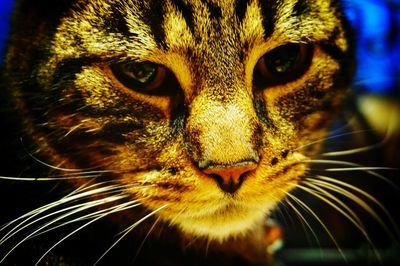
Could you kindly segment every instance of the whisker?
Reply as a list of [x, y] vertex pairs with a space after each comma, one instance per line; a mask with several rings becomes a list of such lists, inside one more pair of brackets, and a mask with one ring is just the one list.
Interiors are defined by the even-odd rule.
[[80, 212], [84, 210], [104, 203], [105, 202], [101, 201], [100, 204], [96, 204], [101, 200], [97, 200], [95, 201], [87, 202], [80, 204], [75, 205], [53, 212], [50, 213], [41, 217], [30, 222], [25, 224], [21, 223], [16, 226], [5, 235], [3, 237], [0, 241], [0, 245], [1, 245], [8, 240], [26, 228], [41, 221], [56, 215], [66, 212], [70, 210], [74, 210], [70, 212], [61, 216], [57, 216], [59, 217], [51, 222], [53, 223], [63, 219], [76, 213]]
[[333, 172], [350, 171], [367, 171], [384, 170], [392, 170], [396, 171], [400, 169], [389, 167], [347, 167], [345, 168], [329, 168], [323, 169], [324, 171]]
[[81, 171], [77, 169], [76, 171], [61, 174], [57, 175], [53, 175], [45, 177], [24, 177], [4, 176], [0, 176], [0, 179], [6, 180], [21, 181], [54, 181], [67, 180], [82, 179], [97, 178], [104, 174], [111, 173], [118, 173], [120, 174], [134, 171], [136, 171], [132, 169], [118, 170], [114, 170], [110, 169], [106, 170], [99, 170]]
[[[316, 197], [326, 203], [332, 207], [340, 213], [354, 225], [369, 243], [375, 255], [379, 261], [381, 261], [381, 257], [377, 249], [368, 235], [367, 231], [366, 231], [365, 227], [358, 216], [348, 207], [340, 200], [336, 197], [331, 194], [321, 187], [317, 186], [310, 182], [304, 182], [304, 184], [308, 185], [310, 188], [299, 185], [297, 186], [301, 189]], [[340, 205], [343, 209], [338, 206], [326, 198], [326, 196], [330, 198]]]
[[316, 240], [318, 246], [321, 247], [321, 245], [317, 236], [311, 225], [309, 224], [307, 220], [296, 207], [297, 206], [293, 206], [295, 205], [291, 203], [289, 198], [286, 198], [285, 201], [295, 212], [298, 217], [300, 217], [300, 221], [307, 226], [307, 227], [312, 234], [314, 239]]
[[24, 219], [19, 225], [15, 226], [13, 230], [17, 228], [23, 224], [27, 222], [36, 216], [55, 207], [57, 207], [67, 203], [82, 199], [83, 198], [92, 196], [111, 191], [116, 189], [120, 189], [122, 187], [118, 185], [110, 185], [112, 186], [103, 187], [89, 190], [89, 191], [80, 192], [79, 194], [71, 194], [58, 200], [40, 207], [25, 214], [11, 221], [2, 227], [0, 231], [2, 231], [18, 221]]
[[[120, 208], [114, 208], [114, 209], [99, 216], [95, 218], [81, 226], [71, 232], [57, 242], [51, 247], [39, 258], [35, 264], [35, 266], [39, 265], [39, 264], [44, 258], [45, 257], [57, 246], [70, 237], [81, 230], [93, 223], [113, 213], [121, 211]], [[135, 205], [131, 206], [132, 208], [137, 206], [137, 204], [133, 204]], [[126, 208], [123, 209], [126, 210]]]
[[379, 148], [383, 146], [388, 142], [386, 141], [390, 138], [386, 138], [384, 139], [378, 143], [362, 147], [351, 149], [343, 150], [339, 151], [327, 152], [320, 154], [320, 156], [329, 157], [342, 156], [349, 155], [366, 152], [372, 150]]
[[[82, 221], [97, 217], [101, 214], [118, 207], [120, 212], [130, 208], [139, 206], [141, 205], [138, 200], [128, 202], [124, 203], [104, 209], [99, 210], [79, 217], [58, 225], [43, 231], [31, 237], [32, 238], [42, 235], [54, 230], [58, 229], [58, 228], [66, 226], [66, 225]], [[134, 206], [133, 203], [137, 203]]]
[[151, 227], [142, 241], [136, 252], [136, 253], [132, 261], [132, 265], [133, 265], [140, 253], [146, 241], [150, 235], [156, 227], [162, 218], [158, 217]]
[[[305, 187], [300, 185], [298, 187], [303, 190], [316, 197], [334, 208], [347, 218], [364, 234], [366, 234], [365, 227], [362, 222], [360, 218], [344, 203], [339, 199], [332, 194], [327, 191], [323, 188], [316, 185], [311, 182], [304, 181], [302, 182], [308, 186], [309, 187]], [[342, 209], [337, 205], [334, 202], [335, 202], [341, 206], [344, 209]], [[333, 199], [331, 200], [335, 201], [333, 202], [328, 199], [328, 198]]]
[[[313, 159], [312, 159], [308, 160], [306, 160], [303, 162], [314, 164], [328, 164], [349, 166], [359, 168], [367, 167], [366, 166], [359, 164], [351, 162], [336, 160]], [[365, 172], [373, 176], [377, 177], [397, 189], [400, 190], [400, 188], [394, 183], [390, 180], [384, 176], [374, 171], [370, 170], [365, 170]], [[389, 170], [397, 170], [393, 168]]]
[[135, 228], [140, 224], [151, 217], [152, 216], [156, 215], [155, 214], [163, 209], [169, 205], [167, 204], [166, 204], [162, 206], [148, 214], [141, 219], [130, 226], [123, 231], [124, 233], [104, 252], [94, 264], [94, 266], [99, 264], [98, 263], [108, 254], [108, 252], [113, 248], [127, 235]]
[[23, 181], [56, 181], [63, 180], [82, 179], [95, 178], [101, 176], [102, 174], [113, 173], [117, 173], [132, 172], [132, 168], [131, 170], [100, 170], [82, 171], [78, 170], [73, 172], [65, 173], [57, 175], [54, 175], [46, 177], [22, 177], [4, 176], [0, 176], [0, 179], [6, 180]]
[[292, 199], [300, 206], [310, 214], [322, 227], [332, 241], [336, 247], [342, 258], [347, 262], [347, 260], [342, 250], [338, 244], [336, 240], [331, 232], [323, 222], [313, 210], [306, 204], [298, 198], [292, 194], [288, 192], [283, 191], [286, 195]]
[[[69, 216], [80, 212], [85, 210], [102, 204], [107, 203], [124, 198], [123, 196], [118, 197], [114, 196], [115, 197], [109, 197], [105, 199], [103, 199], [101, 203], [96, 204], [92, 204], [89, 206], [81, 207], [73, 211], [69, 212], [50, 221], [39, 227], [32, 232], [30, 233], [11, 248], [3, 257], [0, 261], [1, 264], [18, 246], [19, 246], [27, 240], [35, 236], [36, 234], [41, 232], [44, 228], [48, 227], [57, 222], [60, 221]], [[11, 236], [6, 239], [3, 242], [10, 238]]]
[[[363, 200], [357, 196], [350, 192], [340, 187], [331, 183], [335, 183], [348, 188], [359, 193], [367, 198], [377, 206], [378, 206], [380, 210], [384, 213], [386, 217], [390, 222], [393, 228], [396, 232], [398, 238], [400, 239], [400, 231], [397, 225], [394, 221], [388, 210], [374, 197], [370, 194], [352, 185], [339, 180], [334, 179], [329, 177], [317, 175], [316, 178], [308, 179], [313, 182], [322, 184], [321, 185], [339, 193], [354, 201], [363, 208], [373, 217], [377, 220], [388, 234], [390, 236], [392, 236], [392, 231], [388, 229], [387, 225], [386, 225], [375, 211]], [[321, 181], [323, 180], [328, 182]]]
[[[97, 200], [74, 205], [50, 213], [40, 217], [37, 219], [33, 219], [37, 216], [56, 207], [62, 206], [63, 204], [70, 203], [83, 198], [91, 196], [95, 194], [98, 196], [104, 195], [112, 193], [117, 193], [121, 192], [125, 188], [130, 186], [126, 185], [124, 186], [110, 186], [110, 188], [104, 189], [105, 188], [88, 191], [91, 193], [81, 193], [67, 199], [75, 198], [71, 202], [71, 200], [63, 202], [66, 198], [62, 199], [45, 206], [47, 208], [39, 208], [24, 215], [7, 224], [6, 228], [7, 227], [19, 220], [23, 217], [26, 217], [23, 221], [15, 226], [4, 235], [0, 241], [0, 245], [7, 241], [20, 232], [25, 229], [34, 224], [51, 217], [59, 214], [67, 212], [67, 213], [56, 218], [36, 230], [35, 233], [39, 234], [42, 230], [50, 225], [74, 214], [99, 205], [113, 201], [118, 200], [117, 198], [113, 198], [109, 196], [105, 198]], [[118, 196], [113, 196], [122, 198], [127, 196]], [[36, 236], [33, 234], [29, 236]]]
[[123, 196], [115, 196], [104, 198], [106, 199], [98, 200], [95, 204], [93, 203], [88, 203], [89, 206], [83, 206], [58, 217], [50, 221], [39, 227], [32, 232], [30, 233], [11, 248], [3, 257], [0, 261], [1, 264], [18, 246], [19, 246], [27, 240], [33, 237], [38, 233], [39, 233], [44, 229], [59, 221], [60, 221], [67, 217], [75, 214], [85, 210], [96, 206], [114, 201], [116, 201], [126, 197], [125, 195]]
[[315, 141], [310, 142], [304, 145], [302, 145], [292, 150], [294, 151], [298, 151], [310, 146], [316, 144], [327, 141], [328, 140], [334, 139], [350, 135], [364, 133], [372, 130], [357, 130], [359, 131], [348, 132], [335, 135], [329, 135], [326, 137], [319, 139]]
[[289, 224], [296, 224], [293, 217], [293, 213], [292, 213], [288, 210], [290, 207], [291, 206], [286, 206], [286, 201], [282, 200], [280, 202], [284, 208], [282, 208], [281, 209], [279, 204], [275, 209], [278, 211], [279, 215], [283, 221], [284, 225], [289, 226]]
[[95, 174], [97, 175], [83, 175], [68, 177], [44, 177], [38, 178], [40, 177], [35, 178], [23, 177], [14, 177], [0, 176], [0, 179], [6, 180], [23, 181], [56, 181], [65, 180], [82, 179], [86, 179], [99, 177], [99, 174]]
[[[354, 126], [351, 125], [354, 124], [355, 121], [357, 121], [357, 117], [354, 115], [350, 117], [346, 117], [346, 123], [342, 123], [344, 124], [340, 127], [336, 129], [332, 130], [328, 133], [327, 137], [333, 136], [339, 134], [340, 134], [346, 130], [350, 129]], [[348, 133], [352, 133], [350, 132], [345, 132]], [[356, 130], [355, 132], [357, 132]]]
[[87, 170], [91, 170], [97, 168], [97, 167], [90, 168], [84, 169], [78, 169], [64, 168], [52, 165], [45, 162], [41, 160], [31, 153], [24, 144], [22, 137], [21, 136], [20, 140], [25, 152], [34, 160], [40, 164], [45, 166], [51, 169], [67, 172], [78, 172]]
[[388, 142], [393, 134], [396, 130], [396, 124], [398, 113], [396, 110], [392, 110], [387, 121], [388, 121], [386, 129], [381, 141], [377, 143], [363, 147], [353, 149], [338, 151], [329, 152], [321, 154], [323, 156], [340, 156], [352, 154], [359, 153], [375, 149], [383, 146], [388, 143]]
[[[46, 230], [44, 230], [30, 237], [31, 238], [37, 237], [39, 236], [55, 230], [61, 227], [63, 227], [69, 224], [70, 224], [86, 220], [96, 217], [100, 214], [108, 211], [109, 210], [116, 208], [116, 206], [113, 206], [112, 207], [104, 209], [99, 210], [79, 217], [65, 222], [57, 225]], [[69, 213], [63, 217], [60, 216], [60, 221], [64, 220], [63, 219], [85, 210], [88, 209], [115, 201], [115, 200], [111, 200], [108, 202], [104, 202], [93, 206], [89, 206], [85, 209], [82, 209], [74, 213]], [[122, 208], [126, 205], [134, 203], [140, 201], [131, 201], [129, 202], [124, 204], [124, 203], [117, 205], [117, 207], [121, 207]], [[120, 200], [124, 198], [129, 197], [127, 196], [116, 200], [119, 200]], [[141, 205], [138, 202], [136, 206]], [[129, 206], [132, 207], [136, 207], [132, 205], [131, 205]]]
[[382, 140], [377, 143], [370, 145], [369, 145], [362, 147], [344, 150], [338, 151], [326, 152], [319, 155], [326, 157], [331, 157], [348, 155], [360, 153], [376, 149], [381, 147], [385, 145], [389, 140], [391, 135], [392, 129], [388, 128], [385, 135]]

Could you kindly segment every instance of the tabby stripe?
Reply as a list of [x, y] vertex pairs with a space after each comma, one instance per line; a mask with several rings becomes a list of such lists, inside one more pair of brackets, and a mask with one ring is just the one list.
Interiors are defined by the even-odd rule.
[[[95, 57], [82, 57], [78, 58], [71, 58], [65, 59], [59, 63], [58, 63], [54, 72], [53, 77], [54, 77], [52, 83], [57, 85], [63, 81], [67, 78], [70, 78], [75, 76], [75, 74], [80, 73], [82, 70], [83, 66], [89, 66], [94, 64], [94, 63], [99, 61], [99, 58]], [[67, 75], [65, 74], [68, 73]]]
[[[114, 117], [117, 119], [121, 117], [131, 116], [134, 117], [139, 117], [143, 120], [147, 120], [158, 121], [163, 118], [162, 112], [156, 107], [152, 105], [138, 101], [132, 101], [131, 103], [127, 103], [122, 101], [117, 103], [112, 107], [101, 109], [94, 108], [90, 106], [76, 106], [74, 108], [79, 108], [81, 113], [91, 117], [92, 118], [110, 117]], [[72, 107], [73, 103], [67, 103], [72, 105], [70, 106], [66, 105], [64, 111], [68, 114], [68, 108]], [[71, 110], [77, 110], [73, 109]]]
[[210, 20], [220, 20], [222, 17], [222, 12], [221, 7], [220, 7], [214, 3], [207, 1], [205, 3], [209, 12], [210, 16]]
[[269, 128], [273, 128], [276, 133], [276, 128], [271, 119], [270, 118], [268, 111], [266, 107], [267, 106], [264, 99], [261, 94], [261, 92], [257, 92], [259, 93], [255, 94], [255, 98], [254, 105], [257, 116], [263, 124], [267, 126]]
[[303, 15], [309, 11], [309, 7], [307, 1], [305, 0], [298, 0], [294, 6], [293, 11], [293, 16], [299, 16]]
[[237, 17], [239, 22], [241, 22], [244, 18], [246, 14], [248, 5], [248, 0], [236, 0], [235, 7], [235, 13]]
[[[134, 125], [129, 126], [125, 128], [124, 129], [124, 125], [120, 125], [120, 126], [116, 125], [119, 123], [117, 123], [114, 125], [105, 126], [108, 128], [102, 128], [104, 129], [98, 132], [97, 132], [93, 135], [93, 139], [91, 139], [93, 142], [99, 140], [105, 141], [109, 143], [117, 144], [121, 145], [125, 144], [128, 140], [127, 133], [130, 133], [142, 129], [138, 127], [136, 129]], [[77, 142], [81, 136], [78, 135]], [[113, 129], [117, 130], [114, 133]]]
[[181, 13], [184, 19], [192, 34], [194, 35], [195, 30], [193, 13], [193, 9], [191, 5], [190, 4], [186, 4], [183, 0], [172, 0], [172, 2], [175, 6], [177, 10]]
[[184, 129], [187, 117], [189, 116], [189, 111], [187, 105], [183, 104], [179, 104], [176, 108], [173, 109], [172, 114], [172, 119], [170, 123], [170, 125], [171, 131], [173, 136], [178, 136]]
[[135, 131], [144, 127], [145, 126], [138, 123], [123, 121], [121, 122], [117, 121], [115, 122], [109, 122], [103, 127], [102, 132], [109, 134], [120, 135], [125, 134], [130, 132]]
[[345, 58], [346, 54], [341, 50], [337, 47], [327, 43], [322, 43], [324, 44], [320, 44], [321, 49], [328, 54], [333, 58], [338, 61]]
[[151, 29], [151, 31], [156, 42], [156, 43], [161, 46], [159, 47], [166, 48], [165, 37], [165, 32], [163, 26], [165, 17], [164, 19], [165, 8], [163, 4], [163, 1], [156, 0], [152, 0], [150, 3], [150, 9], [145, 11], [144, 10], [144, 15], [143, 20]]
[[127, 142], [128, 138], [126, 134], [141, 130], [143, 130], [143, 126], [134, 123], [124, 122], [112, 122], [106, 124], [101, 130], [94, 132], [87, 132], [87, 128], [77, 129], [68, 134], [67, 138], [63, 137], [68, 133], [68, 130], [56, 130], [58, 138], [52, 138], [56, 143], [51, 144], [54, 146], [58, 144], [60, 148], [64, 145], [66, 145], [69, 147], [62, 147], [65, 149], [69, 149], [78, 148], [84, 146], [88, 146], [93, 143], [100, 141], [121, 145]]
[[[64, 89], [75, 81], [75, 75], [81, 72], [83, 67], [93, 65], [94, 63], [99, 61], [97, 57], [82, 57], [80, 58], [75, 58], [65, 59], [59, 63], [57, 65], [54, 71], [52, 83], [53, 85], [50, 91], [48, 91], [45, 97], [42, 96], [40, 100], [45, 105], [51, 106], [55, 103], [59, 104], [56, 109], [60, 109], [64, 107], [69, 114], [71, 111], [75, 112], [85, 106], [85, 98], [80, 92], [76, 90], [74, 95], [67, 104], [59, 100], [63, 99], [62, 93]], [[67, 109], [72, 107], [72, 109]]]
[[131, 33], [130, 33], [128, 25], [124, 15], [121, 12], [117, 7], [113, 5], [111, 8], [110, 16], [107, 19], [107, 21], [106, 30], [111, 33], [116, 32], [116, 33], [120, 33], [127, 37], [128, 37], [133, 34]]
[[328, 92], [325, 92], [318, 90], [319, 79], [315, 79], [309, 84], [303, 88], [299, 90], [292, 92], [280, 97], [275, 100], [275, 104], [281, 109], [281, 114], [283, 119], [290, 121], [297, 122], [306, 116], [316, 112], [323, 111], [333, 111], [334, 107], [332, 106], [332, 102], [331, 98], [334, 98], [335, 95], [341, 95], [338, 91], [342, 90], [343, 86], [337, 86], [335, 79], [333, 85]]
[[276, 0], [259, 0], [260, 2], [261, 12], [263, 23], [264, 33], [264, 37], [266, 38], [270, 36], [273, 33], [274, 29], [275, 22], [275, 18], [277, 11], [277, 5]]

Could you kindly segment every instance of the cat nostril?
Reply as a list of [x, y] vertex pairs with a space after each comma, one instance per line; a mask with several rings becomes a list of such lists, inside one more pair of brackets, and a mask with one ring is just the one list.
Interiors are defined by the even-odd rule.
[[221, 189], [223, 191], [232, 194], [234, 193], [240, 188], [244, 178], [244, 174], [241, 175], [237, 180], [231, 179], [227, 180], [220, 176], [216, 174], [209, 174], [209, 176], [216, 180], [218, 185]]
[[220, 188], [225, 192], [233, 194], [240, 188], [244, 180], [245, 175], [252, 170], [256, 169], [257, 164], [252, 161], [251, 162], [243, 162], [233, 165], [223, 166], [225, 165], [210, 165], [206, 168], [201, 170], [206, 174], [215, 180], [216, 180]]

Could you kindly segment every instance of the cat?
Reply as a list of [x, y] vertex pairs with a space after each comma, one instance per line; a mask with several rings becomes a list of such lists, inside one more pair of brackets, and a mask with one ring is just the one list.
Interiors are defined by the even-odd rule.
[[[2, 227], [0, 245], [3, 263], [22, 265], [36, 263], [46, 265], [273, 265], [271, 246], [277, 229], [265, 221], [277, 205], [286, 198], [299, 203], [292, 189], [303, 186], [301, 182], [320, 152], [322, 144], [342, 107], [355, 68], [353, 35], [338, 1], [278, 0], [171, 0], [161, 1], [43, 0], [39, 1], [17, 0], [4, 63], [3, 84], [8, 113], [7, 138], [17, 141], [8, 144], [17, 155], [2, 162], [20, 170], [1, 175], [16, 177], [8, 183], [3, 180], [3, 187], [35, 200], [27, 202], [22, 198], [6, 207], [10, 222]], [[321, 180], [322, 184], [335, 184], [333, 180]], [[13, 206], [22, 206], [17, 212]]]

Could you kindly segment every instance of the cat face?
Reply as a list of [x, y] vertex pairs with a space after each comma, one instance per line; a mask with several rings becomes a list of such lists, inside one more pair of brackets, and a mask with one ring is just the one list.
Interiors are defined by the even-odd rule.
[[[61, 18], [50, 26], [41, 20], [32, 33], [34, 48], [26, 51], [21, 41], [22, 29], [14, 34], [15, 49], [9, 52], [7, 59], [8, 71], [26, 75], [26, 82], [15, 84], [14, 94], [20, 112], [24, 113], [26, 133], [32, 137], [39, 156], [60, 167], [75, 169], [99, 169], [108, 171], [97, 179], [120, 185], [124, 195], [154, 212], [165, 222], [178, 226], [184, 233], [218, 239], [245, 233], [263, 219], [307, 171], [307, 160], [318, 152], [319, 142], [327, 132], [352, 74], [352, 51], [343, 19], [336, 1], [156, 1], [77, 1], [63, 10]], [[70, 184], [77, 187], [87, 183], [87, 179], [77, 179]], [[41, 54], [34, 60], [26, 60], [28, 54]], [[17, 59], [22, 63], [14, 66]]]

